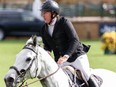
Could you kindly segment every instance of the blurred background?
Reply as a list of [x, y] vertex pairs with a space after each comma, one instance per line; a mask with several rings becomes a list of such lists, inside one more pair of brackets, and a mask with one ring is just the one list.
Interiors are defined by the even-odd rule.
[[[112, 31], [116, 32], [116, 1], [114, 0], [54, 0], [59, 3], [60, 7], [60, 15], [63, 16], [68, 17], [66, 18], [70, 19], [79, 35], [80, 39], [88, 39], [86, 40], [100, 39], [103, 43], [107, 44], [104, 38], [108, 38], [108, 34], [103, 37], [102, 39], [102, 35], [106, 32], [112, 32]], [[39, 32], [41, 28], [43, 23], [41, 15], [41, 13], [39, 10], [41, 7], [42, 2], [46, 1], [44, 0], [0, 0], [0, 40], [2, 40], [6, 38], [6, 37], [13, 36], [18, 37], [18, 38], [23, 36], [25, 37], [30, 36], [35, 34], [39, 36], [40, 35]], [[110, 35], [108, 40], [110, 40], [108, 43], [112, 43], [112, 40], [109, 39], [111, 39], [113, 38], [114, 44], [112, 45], [116, 45], [116, 41], [115, 40], [116, 34], [113, 34], [113, 37]], [[103, 44], [102, 49], [107, 49], [108, 46], [104, 45]]]
[[[82, 43], [91, 45], [91, 49], [88, 53], [91, 68], [104, 68], [116, 72], [116, 21], [116, 0], [54, 0], [59, 3], [60, 7], [60, 15], [63, 16], [67, 17], [72, 22], [79, 37], [82, 42]], [[3, 81], [4, 76], [7, 72], [9, 70], [9, 66], [13, 65], [15, 58], [16, 54], [19, 52], [26, 42], [27, 39], [31, 36], [35, 34], [39, 36], [39, 32], [44, 22], [43, 22], [40, 11], [39, 10], [41, 6], [42, 2], [46, 1], [44, 0], [0, 0], [0, 69], [2, 69], [0, 73], [0, 87], [5, 87], [4, 80]], [[39, 82], [35, 84], [30, 87], [38, 87]], [[103, 55], [105, 54], [114, 54], [112, 55]]]
[[[60, 15], [68, 17], [72, 22], [73, 23], [75, 28], [78, 33], [78, 34], [81, 39], [98, 39], [104, 32], [109, 31], [115, 31], [116, 25], [116, 1], [114, 0], [54, 0], [59, 3], [61, 9], [60, 10]], [[37, 18], [41, 19], [42, 18], [38, 17], [40, 14], [35, 12], [33, 12], [39, 10], [39, 6], [40, 7], [42, 2], [46, 0], [0, 0], [0, 10], [6, 10], [4, 9], [11, 10], [15, 10], [17, 9], [21, 11], [22, 10], [24, 10], [26, 12], [23, 12], [27, 18], [25, 18], [23, 14], [23, 18], [25, 19], [21, 19], [24, 20], [29, 21], [33, 19], [31, 18], [26, 16], [30, 15], [25, 13], [27, 13], [26, 11], [32, 11]], [[4, 36], [1, 38], [5, 38], [5, 34]], [[4, 32], [4, 30], [1, 30], [0, 28], [0, 30]], [[25, 31], [27, 35], [29, 34]], [[37, 3], [36, 4], [36, 5], [33, 4]], [[17, 15], [15, 14], [14, 14], [15, 16]], [[19, 20], [21, 18], [20, 16]], [[1, 28], [2, 26], [2, 25], [0, 26]], [[0, 17], [2, 18], [4, 17]], [[14, 19], [16, 19], [15, 17]], [[0, 13], [1, 14], [1, 11]], [[0, 15], [1, 16], [3, 15]]]

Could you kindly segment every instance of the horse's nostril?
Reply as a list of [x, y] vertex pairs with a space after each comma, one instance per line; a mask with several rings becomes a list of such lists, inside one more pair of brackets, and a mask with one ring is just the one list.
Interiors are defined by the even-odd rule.
[[6, 79], [8, 80], [6, 81], [10, 82], [14, 82], [14, 78], [12, 77], [10, 77]]
[[[4, 78], [4, 79], [6, 87], [16, 87], [14, 86], [15, 84], [14, 83], [15, 79], [13, 77], [9, 76], [7, 77]], [[13, 84], [14, 84], [14, 85], [13, 86]]]

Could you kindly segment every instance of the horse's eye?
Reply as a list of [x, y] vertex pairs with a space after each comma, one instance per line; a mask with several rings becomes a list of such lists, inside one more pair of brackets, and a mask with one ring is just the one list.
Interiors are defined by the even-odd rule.
[[31, 60], [31, 58], [30, 57], [26, 59], [26, 62], [30, 62]]

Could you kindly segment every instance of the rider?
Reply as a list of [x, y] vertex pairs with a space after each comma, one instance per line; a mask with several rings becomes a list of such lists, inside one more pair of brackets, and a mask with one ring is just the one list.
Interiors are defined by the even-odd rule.
[[69, 20], [64, 17], [59, 16], [59, 6], [56, 2], [51, 0], [48, 0], [44, 2], [41, 9], [41, 13], [44, 19], [45, 23], [45, 24], [42, 29], [42, 38], [44, 45], [44, 49], [48, 51], [50, 53], [52, 50], [53, 52], [55, 57], [55, 61], [59, 64], [63, 64], [65, 62], [69, 62], [76, 66], [76, 68], [80, 69], [84, 74], [87, 81], [88, 81], [89, 85], [89, 87], [99, 87], [94, 79], [91, 78], [90, 68], [89, 65], [88, 58], [85, 51], [87, 50], [87, 47], [80, 42], [79, 39], [79, 38], [72, 24]]

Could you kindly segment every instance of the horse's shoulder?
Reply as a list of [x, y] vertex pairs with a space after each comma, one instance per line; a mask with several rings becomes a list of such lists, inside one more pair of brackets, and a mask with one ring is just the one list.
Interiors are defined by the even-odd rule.
[[45, 49], [39, 46], [38, 47], [39, 51], [42, 52], [47, 52], [44, 50]]

